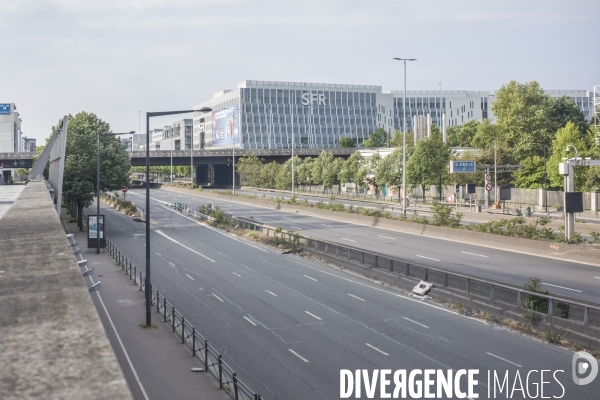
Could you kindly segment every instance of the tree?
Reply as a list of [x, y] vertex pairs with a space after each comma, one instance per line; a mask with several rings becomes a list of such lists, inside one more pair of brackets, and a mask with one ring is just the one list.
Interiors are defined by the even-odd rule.
[[254, 187], [259, 187], [261, 183], [260, 171], [265, 160], [260, 158], [254, 155], [242, 157], [237, 161], [236, 166], [236, 170], [240, 175], [240, 179], [242, 184]]
[[501, 135], [500, 128], [496, 125], [491, 123], [488, 119], [484, 119], [482, 123], [477, 126], [477, 129], [471, 141], [471, 145], [480, 149], [486, 149], [493, 148], [494, 141], [504, 141], [504, 139]]
[[551, 131], [555, 133], [559, 129], [564, 128], [569, 121], [574, 123], [579, 130], [582, 136], [585, 136], [590, 124], [586, 121], [584, 113], [581, 110], [570, 98], [565, 95], [561, 97], [557, 98], [551, 98], [549, 102], [549, 108], [548, 115], [551, 125]]
[[296, 179], [299, 184], [305, 184], [309, 185], [309, 189], [310, 191], [312, 186], [313, 180], [313, 170], [312, 172], [314, 160], [312, 157], [307, 157], [301, 161], [300, 165], [296, 166], [295, 175], [296, 175]]
[[420, 184], [423, 190], [423, 198], [425, 198], [425, 189], [426, 185], [435, 185], [439, 183], [440, 179], [447, 171], [451, 154], [450, 148], [447, 143], [443, 144], [439, 133], [432, 131], [432, 136], [419, 141], [412, 155], [407, 161], [407, 179], [413, 183]]
[[343, 164], [338, 175], [338, 180], [342, 183], [353, 183], [354, 185], [355, 192], [358, 191], [358, 187], [362, 185], [365, 177], [362, 173], [364, 172], [363, 166], [365, 165], [365, 160], [361, 153], [357, 151], [350, 156]]
[[327, 163], [324, 167], [322, 174], [322, 182], [324, 189], [331, 189], [335, 183], [339, 183], [338, 176], [341, 170], [343, 165], [343, 160], [338, 157], [332, 160], [332, 161]]
[[[580, 156], [584, 156], [587, 151], [586, 143], [581, 137], [578, 127], [572, 122], [568, 122], [564, 128], [558, 130], [552, 144], [553, 151], [547, 162], [548, 180], [548, 188], [556, 190], [564, 190], [564, 177], [559, 175], [558, 164], [562, 162], [562, 158], [567, 156], [565, 152], [567, 145], [575, 146]], [[579, 191], [584, 188], [586, 181], [586, 167], [576, 167], [574, 173], [574, 179], [575, 189]]]
[[265, 164], [262, 168], [260, 172], [261, 187], [264, 187], [272, 189], [275, 188], [276, 182], [276, 177], [277, 177], [282, 166], [275, 161], [270, 162], [272, 163]]
[[378, 128], [370, 134], [369, 139], [363, 141], [362, 146], [366, 148], [369, 147], [386, 147], [388, 142], [388, 135], [386, 131], [382, 128]]
[[[390, 147], [399, 147], [403, 146], [403, 139], [402, 132], [397, 130], [396, 130], [393, 135], [393, 136], [390, 141]], [[411, 131], [406, 134], [406, 143], [407, 149], [414, 147], [414, 133], [415, 132]]]
[[353, 139], [349, 137], [344, 137], [339, 140], [339, 147], [342, 148], [352, 148], [356, 147]]
[[509, 84], [503, 85], [496, 95], [496, 100], [492, 105], [492, 110], [497, 119], [497, 123], [502, 138], [515, 153], [515, 158], [519, 161], [535, 155], [542, 156], [543, 149], [531, 146], [528, 141], [536, 141], [550, 143], [554, 136], [553, 125], [549, 118], [550, 112], [550, 99], [537, 82], [534, 81], [522, 84], [512, 80]]
[[403, 149], [400, 147], [395, 150], [390, 154], [379, 162], [375, 171], [375, 179], [380, 186], [384, 186], [386, 185], [390, 188], [398, 189], [398, 200], [400, 201], [401, 194], [399, 189], [402, 187], [403, 169]]
[[312, 165], [312, 173], [313, 179], [316, 184], [323, 184], [323, 174], [327, 167], [330, 162], [331, 164], [334, 160], [334, 157], [332, 153], [325, 150], [324, 149], [314, 161]]
[[[284, 163], [280, 167], [276, 176], [276, 185], [278, 189], [284, 190], [288, 190], [292, 185], [292, 157]], [[298, 176], [296, 173], [296, 166], [301, 165], [301, 160], [298, 156], [294, 156], [294, 188], [297, 184], [298, 180]]]
[[513, 174], [513, 182], [516, 188], [542, 188], [544, 183], [544, 161], [543, 157], [534, 156], [534, 157], [525, 159], [520, 163], [526, 167], [523, 172], [517, 172]]
[[[83, 209], [92, 204], [97, 182], [97, 146], [98, 134], [105, 134], [110, 132], [110, 125], [91, 113], [82, 112], [74, 116], [69, 115], [69, 122], [66, 143], [65, 159], [63, 181], [63, 195], [66, 202], [72, 202], [77, 204], [79, 226], [82, 227], [82, 221]], [[101, 180], [100, 185], [102, 190], [106, 191], [119, 189], [128, 184], [131, 165], [129, 156], [117, 137], [107, 136], [100, 138]]]
[[447, 130], [447, 143], [452, 147], [469, 147], [473, 146], [473, 140], [476, 134], [481, 123], [476, 120], [472, 120], [462, 124], [464, 125], [449, 127]]
[[376, 196], [380, 195], [379, 194], [379, 182], [375, 178], [375, 173], [380, 162], [382, 158], [378, 153], [374, 153], [367, 159], [365, 164], [358, 173], [365, 176], [363, 186], [366, 184], [372, 186]]

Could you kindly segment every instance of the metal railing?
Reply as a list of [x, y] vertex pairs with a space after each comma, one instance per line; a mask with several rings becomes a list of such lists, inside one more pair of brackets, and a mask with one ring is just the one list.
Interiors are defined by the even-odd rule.
[[[193, 357], [197, 358], [203, 363], [205, 371], [210, 373], [219, 383], [219, 387], [224, 390], [234, 400], [259, 400], [263, 398], [238, 379], [236, 374], [228, 364], [222, 359], [222, 355], [209, 343], [183, 315], [180, 311], [163, 296], [157, 288], [152, 285], [152, 306], [158, 314], [162, 316], [164, 323], [169, 323], [173, 332], [181, 342], [189, 347]], [[118, 264], [130, 279], [140, 286], [141, 290], [145, 293], [145, 276], [142, 271], [137, 271], [136, 267], [118, 248], [114, 243], [107, 238], [107, 248], [110, 255], [116, 260]]]
[[585, 326], [600, 328], [600, 307], [557, 296], [528, 291], [520, 288], [467, 275], [405, 261], [330, 242], [303, 237], [305, 247], [347, 261], [356, 262], [368, 268], [373, 268], [390, 273], [399, 277], [408, 277], [426, 281], [442, 288], [463, 293], [469, 297], [488, 302], [514, 307], [524, 312], [540, 312], [547, 315], [561, 318]]

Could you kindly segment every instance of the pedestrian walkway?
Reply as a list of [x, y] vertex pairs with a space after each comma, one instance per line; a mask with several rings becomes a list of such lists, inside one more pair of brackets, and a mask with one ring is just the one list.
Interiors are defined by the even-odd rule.
[[[75, 223], [63, 223], [74, 236], [72, 240], [79, 243], [83, 258], [88, 260], [86, 268], [94, 268], [93, 276], [84, 279], [90, 279], [91, 284], [101, 280], [101, 289], [91, 294], [107, 334], [135, 400], [188, 399], [229, 399], [228, 393], [219, 389], [218, 382], [207, 373], [192, 372], [191, 368], [204, 367], [198, 358], [193, 358], [188, 347], [181, 344], [172, 332], [169, 324], [163, 323], [157, 314], [153, 313], [153, 322], [158, 327], [150, 329], [142, 328], [145, 323], [145, 299], [139, 288], [130, 280], [107, 252], [96, 253], [96, 248], [87, 249], [87, 232], [79, 232]], [[68, 215], [63, 215], [63, 222], [68, 220]]]
[[0, 185], [0, 217], [1, 219], [4, 215], [16, 200], [21, 193], [25, 187], [25, 185]]

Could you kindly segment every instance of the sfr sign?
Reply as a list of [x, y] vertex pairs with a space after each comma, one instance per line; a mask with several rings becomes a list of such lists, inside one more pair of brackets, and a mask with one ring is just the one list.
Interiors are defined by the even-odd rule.
[[303, 93], [302, 96], [302, 104], [305, 105], [310, 105], [316, 103], [318, 104], [316, 105], [326, 105], [326, 99], [324, 94]]

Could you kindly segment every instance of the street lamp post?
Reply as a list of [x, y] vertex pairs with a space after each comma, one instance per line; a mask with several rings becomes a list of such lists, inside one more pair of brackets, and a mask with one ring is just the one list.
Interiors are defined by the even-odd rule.
[[145, 212], [146, 220], [146, 270], [145, 291], [146, 305], [145, 309], [146, 319], [146, 326], [151, 327], [152, 299], [151, 287], [150, 248], [151, 245], [150, 240], [150, 190], [149, 180], [150, 172], [150, 159], [149, 146], [150, 142], [149, 129], [149, 121], [151, 117], [155, 117], [162, 116], [180, 114], [198, 112], [209, 112], [213, 110], [208, 107], [203, 107], [202, 109], [198, 110], [167, 111], [161, 112], [146, 112], [146, 208]]
[[543, 145], [544, 161], [544, 184], [545, 206], [545, 210], [546, 216], [548, 213], [548, 203], [547, 182], [547, 169], [546, 148], [546, 144], [545, 142], [541, 142], [529, 140], [526, 142], [529, 142], [535, 144], [539, 144]]
[[100, 192], [100, 158], [100, 136], [114, 136], [130, 134], [134, 134], [136, 131], [131, 131], [126, 133], [108, 133], [104, 134], [98, 133], [97, 148], [97, 191], [96, 195], [97, 199], [97, 204], [96, 227], [96, 232], [97, 254], [99, 254], [100, 244], [100, 231], [99, 227], [100, 205], [100, 198], [99, 200]]
[[406, 61], [416, 61], [416, 59], [394, 58], [396, 60], [404, 62], [404, 85], [403, 108], [403, 172], [402, 185], [404, 193], [402, 203], [403, 215], [406, 219], [406, 203], [407, 199], [406, 178]]

